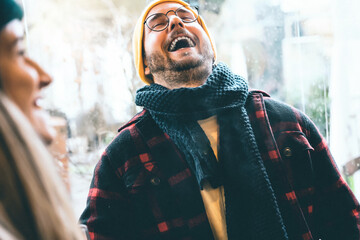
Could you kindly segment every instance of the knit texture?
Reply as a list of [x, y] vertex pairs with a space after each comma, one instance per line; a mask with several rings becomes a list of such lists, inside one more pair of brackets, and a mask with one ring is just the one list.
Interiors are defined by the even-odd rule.
[[[150, 113], [159, 127], [167, 133], [184, 155], [186, 160], [195, 176], [201, 190], [204, 182], [208, 181], [214, 188], [224, 184], [225, 193], [226, 215], [227, 228], [229, 239], [252, 239], [256, 240], [269, 239], [288, 239], [287, 234], [274, 192], [259, 152], [246, 110], [244, 106], [248, 93], [247, 82], [242, 78], [232, 73], [224, 63], [218, 63], [204, 85], [196, 88], [182, 88], [171, 90], [157, 84], [144, 87], [137, 92], [136, 99], [136, 104], [145, 107]], [[209, 141], [197, 121], [217, 114], [220, 132], [219, 147], [219, 161], [218, 163], [210, 145]]]

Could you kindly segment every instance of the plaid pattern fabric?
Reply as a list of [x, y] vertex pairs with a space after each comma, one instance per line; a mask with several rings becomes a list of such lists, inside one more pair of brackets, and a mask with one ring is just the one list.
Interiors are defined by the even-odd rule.
[[[184, 159], [183, 155], [168, 137], [158, 128], [148, 112], [145, 109], [119, 130], [119, 133], [105, 151], [96, 166], [88, 197], [87, 205], [80, 219], [81, 223], [87, 225], [92, 239], [214, 239], [209, 225], [197, 182]], [[247, 109], [260, 151], [277, 197], [290, 239], [359, 239], [359, 204], [337, 170], [325, 142], [314, 125], [304, 114], [293, 108], [273, 100], [259, 92], [251, 92], [247, 102]]]
[[298, 110], [287, 105], [273, 100], [261, 92], [255, 92], [249, 96], [248, 112], [262, 157], [277, 198], [280, 209], [283, 216], [290, 239], [320, 239], [324, 240], [333, 239], [360, 239], [359, 205], [353, 194], [339, 172], [329, 151], [327, 144], [310, 119]]
[[177, 149], [169, 137], [158, 128], [147, 111], [143, 111], [121, 129], [118, 135], [109, 146], [96, 166], [88, 198], [87, 205], [80, 221], [88, 226], [91, 239], [213, 239], [211, 228], [208, 222], [197, 182], [187, 165], [182, 155]]

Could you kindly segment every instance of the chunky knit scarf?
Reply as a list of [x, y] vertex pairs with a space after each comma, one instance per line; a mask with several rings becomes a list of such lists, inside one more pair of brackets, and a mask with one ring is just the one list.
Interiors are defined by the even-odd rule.
[[[182, 88], [171, 90], [157, 84], [146, 86], [138, 90], [136, 97], [136, 105], [145, 107], [162, 130], [167, 133], [184, 155], [186, 160], [195, 176], [201, 190], [206, 180], [215, 188], [223, 184], [225, 193], [226, 219], [228, 235], [229, 239], [252, 239], [257, 240], [274, 239], [279, 240], [288, 239], [286, 231], [276, 198], [258, 149], [245, 107], [248, 91], [247, 84], [245, 80], [231, 72], [225, 64], [219, 63], [214, 69], [204, 85], [196, 88]], [[198, 120], [204, 119], [217, 114], [219, 129], [219, 151], [217, 160], [211, 148], [210, 143], [205, 134], [199, 125]]]

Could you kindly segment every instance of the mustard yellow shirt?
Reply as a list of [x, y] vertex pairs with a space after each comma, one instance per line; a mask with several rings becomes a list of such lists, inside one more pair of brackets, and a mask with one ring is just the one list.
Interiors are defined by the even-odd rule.
[[[225, 201], [223, 185], [217, 188], [213, 189], [209, 183], [205, 183], [201, 192], [207, 216], [215, 239], [218, 240], [226, 240], [228, 239], [227, 235], [225, 213]], [[198, 121], [201, 127], [208, 138], [216, 158], [218, 154], [217, 150], [218, 146], [218, 141], [219, 129], [216, 116], [209, 117], [211, 118]]]

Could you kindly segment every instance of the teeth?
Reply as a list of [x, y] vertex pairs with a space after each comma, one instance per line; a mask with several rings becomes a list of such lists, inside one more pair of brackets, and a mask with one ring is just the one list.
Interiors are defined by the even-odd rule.
[[171, 44], [169, 49], [170, 51], [174, 51], [175, 47], [177, 42], [181, 40], [187, 40], [190, 47], [194, 47], [195, 45], [191, 39], [189, 37], [183, 36], [184, 37], [179, 37], [173, 40]]
[[43, 108], [45, 104], [45, 102], [42, 98], [38, 98], [37, 100], [36, 98], [35, 105], [37, 107]]

